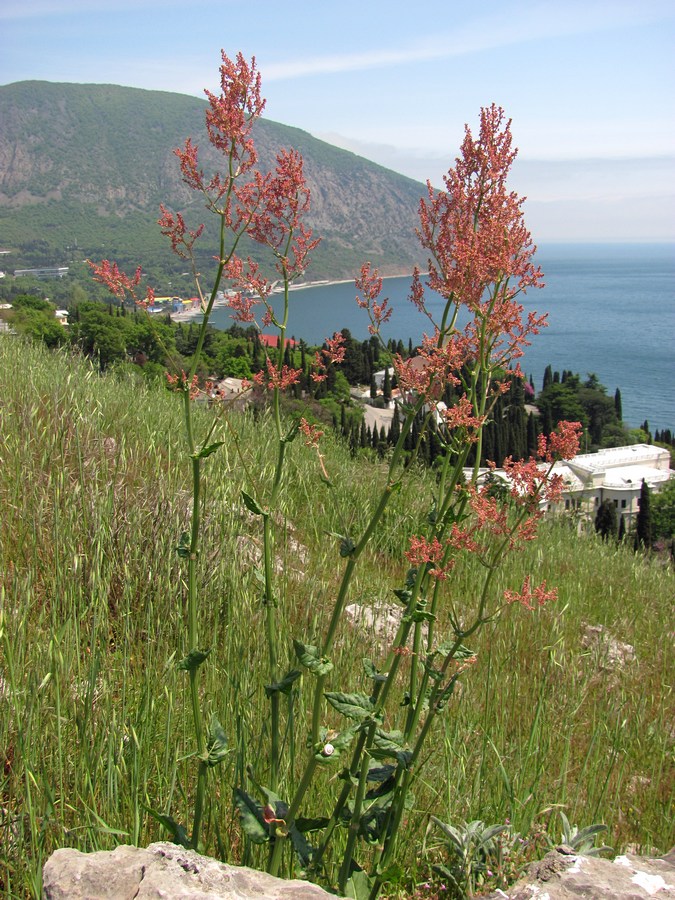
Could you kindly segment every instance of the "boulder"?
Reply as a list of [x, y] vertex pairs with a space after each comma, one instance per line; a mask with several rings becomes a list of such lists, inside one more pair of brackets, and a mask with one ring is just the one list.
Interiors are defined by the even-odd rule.
[[69, 848], [55, 851], [43, 868], [43, 900], [156, 900], [170, 898], [185, 900], [247, 900], [251, 898], [258, 900], [324, 900], [332, 896], [316, 885], [298, 880], [283, 880], [253, 869], [228, 865], [170, 843], [154, 843], [145, 848], [119, 846], [115, 850], [85, 853]]
[[625, 854], [617, 857], [612, 861], [598, 857], [579, 855], [570, 847], [562, 846], [550, 852], [539, 862], [532, 864], [527, 877], [516, 884], [507, 892], [499, 890], [491, 894], [487, 900], [611, 900], [648, 900], [675, 900], [675, 848], [665, 857], [654, 859]]

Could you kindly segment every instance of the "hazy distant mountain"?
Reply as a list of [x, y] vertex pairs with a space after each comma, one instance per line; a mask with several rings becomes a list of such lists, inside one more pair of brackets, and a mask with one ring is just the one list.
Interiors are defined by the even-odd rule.
[[[109, 85], [83, 85], [28, 81], [0, 87], [0, 246], [18, 248], [16, 264], [29, 255], [33, 265], [41, 254], [61, 263], [73, 258], [110, 256], [124, 262], [141, 262], [147, 270], [169, 265], [166, 243], [155, 226], [160, 202], [183, 212], [193, 224], [209, 220], [199, 200], [182, 182], [174, 149], [191, 135], [205, 155], [210, 148], [203, 125], [205, 102], [189, 96]], [[269, 166], [279, 146], [299, 148], [312, 194], [311, 226], [324, 240], [314, 256], [310, 277], [351, 277], [366, 259], [390, 274], [404, 273], [424, 258], [414, 234], [418, 201], [424, 190], [421, 184], [317, 139], [300, 130], [262, 119], [255, 134], [262, 168]], [[205, 259], [210, 258], [214, 244], [203, 248]]]

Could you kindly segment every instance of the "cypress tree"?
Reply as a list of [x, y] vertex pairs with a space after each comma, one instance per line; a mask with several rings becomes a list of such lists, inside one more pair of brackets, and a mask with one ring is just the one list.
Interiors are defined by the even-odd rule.
[[641, 547], [647, 549], [651, 549], [652, 539], [652, 527], [650, 501], [651, 493], [648, 485], [644, 479], [642, 480], [641, 491], [639, 502], [639, 509], [636, 521], [636, 548]]
[[389, 366], [385, 366], [385, 371], [383, 385], [383, 398], [386, 404], [391, 400], [391, 378], [389, 368]]
[[395, 404], [394, 411], [389, 432], [389, 443], [392, 445], [396, 445], [400, 436], [401, 429], [400, 426], [400, 418], [398, 404]]
[[553, 380], [552, 366], [549, 364], [545, 369], [543, 379], [543, 390], [545, 391], [547, 387], [549, 387]]
[[527, 456], [535, 456], [537, 451], [538, 430], [536, 418], [533, 413], [529, 413], [527, 421]]
[[622, 514], [619, 518], [618, 541], [623, 542], [626, 532], [625, 518]]
[[614, 399], [614, 403], [617, 420], [621, 423], [623, 421], [622, 408], [622, 401], [620, 389], [617, 386], [615, 393]]
[[602, 536], [603, 540], [608, 540], [608, 538], [617, 534], [618, 523], [617, 518], [617, 509], [613, 501], [607, 499], [602, 502], [598, 509], [595, 520], [595, 530]]

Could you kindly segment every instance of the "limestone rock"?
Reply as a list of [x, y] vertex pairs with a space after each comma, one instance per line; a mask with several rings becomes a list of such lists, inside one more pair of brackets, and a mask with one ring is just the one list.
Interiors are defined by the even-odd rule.
[[43, 872], [43, 900], [157, 900], [171, 898], [186, 900], [282, 900], [325, 900], [332, 896], [316, 885], [298, 880], [282, 880], [253, 869], [231, 866], [170, 843], [153, 843], [145, 849], [122, 845], [111, 851], [103, 851], [87, 854], [74, 849], [62, 849], [55, 851], [45, 865]]
[[648, 900], [675, 900], [675, 849], [661, 859], [647, 858], [626, 854], [611, 861], [603, 858], [578, 855], [569, 847], [562, 846], [549, 853], [540, 861], [531, 866], [527, 877], [519, 882], [507, 892], [499, 890], [490, 895], [489, 900], [611, 900]]

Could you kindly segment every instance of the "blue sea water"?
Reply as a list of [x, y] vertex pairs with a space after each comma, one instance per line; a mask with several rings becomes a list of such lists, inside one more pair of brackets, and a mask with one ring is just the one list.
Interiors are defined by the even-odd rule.
[[[522, 301], [526, 311], [549, 312], [549, 327], [534, 337], [520, 364], [528, 377], [532, 375], [536, 390], [541, 388], [544, 370], [549, 363], [555, 371], [570, 370], [584, 377], [594, 372], [611, 395], [620, 387], [624, 420], [633, 428], [647, 419], [652, 430], [667, 428], [675, 431], [675, 246], [664, 244], [561, 244], [540, 246], [536, 257], [545, 274], [545, 288], [527, 293]], [[368, 338], [367, 314], [356, 305], [353, 281], [342, 284], [317, 286], [293, 291], [289, 334], [315, 345], [344, 327], [360, 340]], [[409, 278], [386, 278], [382, 296], [388, 296], [395, 311], [382, 336], [417, 343], [430, 325], [408, 300]], [[222, 329], [233, 324], [226, 308], [213, 311], [213, 324]]]

